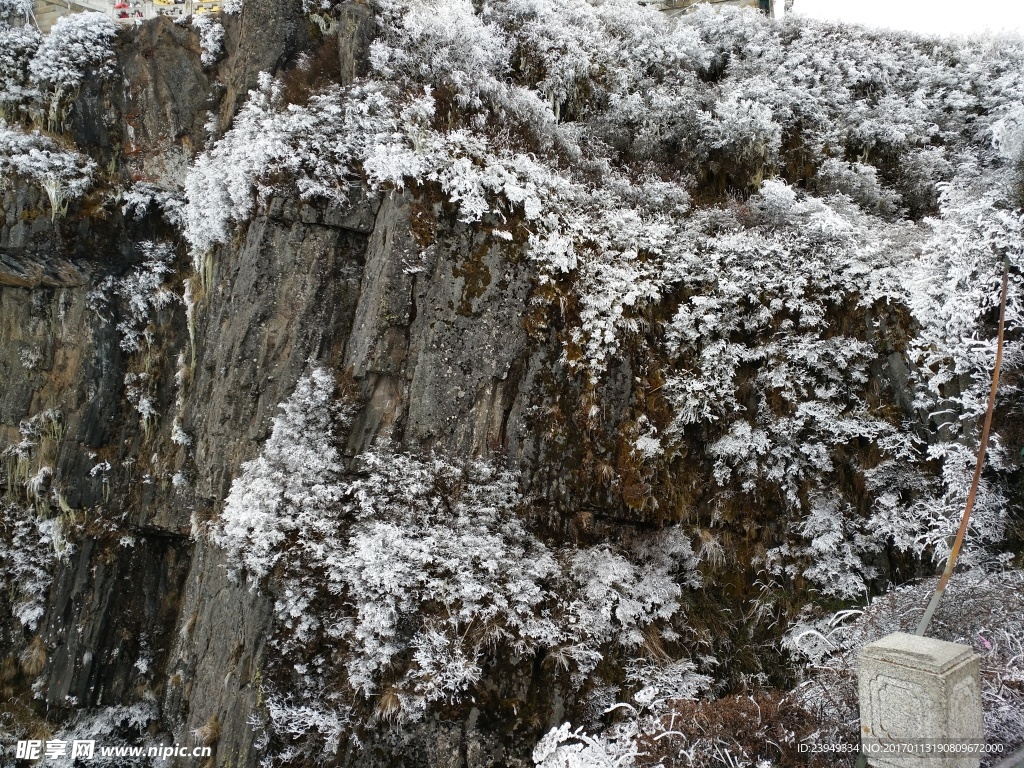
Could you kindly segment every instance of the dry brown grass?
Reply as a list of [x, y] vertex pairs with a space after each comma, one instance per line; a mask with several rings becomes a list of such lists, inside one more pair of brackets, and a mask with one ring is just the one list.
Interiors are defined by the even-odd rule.
[[221, 734], [221, 726], [218, 714], [214, 712], [208, 719], [205, 724], [193, 730], [192, 734], [195, 740], [203, 746], [213, 746], [219, 741]]
[[33, 640], [20, 655], [21, 668], [25, 675], [30, 678], [34, 678], [41, 674], [45, 667], [47, 659], [47, 651], [41, 637], [36, 636]]
[[637, 763], [642, 766], [662, 765], [666, 768], [705, 766], [751, 765], [763, 759], [780, 768], [792, 768], [809, 765], [808, 756], [799, 752], [799, 745], [808, 740], [817, 729], [816, 719], [787, 693], [770, 691], [750, 696], [731, 696], [712, 701], [675, 701], [668, 713], [660, 718], [658, 732], [641, 740], [639, 746], [643, 755]]

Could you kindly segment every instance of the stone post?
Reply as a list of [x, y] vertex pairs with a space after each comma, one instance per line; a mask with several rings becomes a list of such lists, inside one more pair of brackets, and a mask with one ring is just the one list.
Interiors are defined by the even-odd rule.
[[980, 658], [967, 646], [904, 633], [894, 633], [864, 647], [859, 658], [858, 673], [862, 746], [870, 764], [878, 768], [978, 768], [980, 760], [978, 752], [965, 754], [964, 748], [956, 745], [982, 741], [984, 737], [981, 702]]

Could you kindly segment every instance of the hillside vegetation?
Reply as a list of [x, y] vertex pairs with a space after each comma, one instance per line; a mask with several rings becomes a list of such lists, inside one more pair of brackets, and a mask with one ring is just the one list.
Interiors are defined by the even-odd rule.
[[[914, 620], [949, 549], [968, 493], [992, 374], [1001, 277], [1009, 270], [1005, 355], [992, 441], [958, 576], [962, 600], [937, 618], [938, 635], [974, 644], [983, 655], [988, 738], [1011, 747], [1024, 743], [1020, 578], [1024, 562], [1024, 447], [1020, 391], [1024, 344], [1024, 44], [1010, 39], [940, 40], [706, 6], [672, 20], [631, 0], [327, 0], [303, 5], [309, 45], [259, 80], [234, 115], [210, 111], [199, 148], [176, 178], [133, 173], [127, 156], [71, 140], [83, 73], [117, 81], [116, 33], [90, 14], [63, 18], [48, 37], [0, 22], [0, 167], [5, 185], [46, 193], [51, 221], [105, 207], [145, 230], [128, 267], [95, 280], [89, 304], [124, 354], [123, 398], [148, 474], [191, 504], [190, 545], [218, 552], [236, 588], [269, 599], [266, 656], [250, 677], [259, 703], [248, 715], [257, 753], [271, 765], [369, 765], [411, 754], [439, 722], [478, 723], [500, 744], [457, 765], [617, 766], [802, 765], [801, 741], [857, 738], [851, 667], [859, 645]], [[360, 303], [343, 311], [388, 328], [374, 339], [355, 319], [341, 354], [314, 348], [245, 462], [224, 469], [223, 493], [201, 469], [211, 433], [192, 377], [227, 376], [232, 360], [206, 365], [202, 346], [242, 308], [216, 309], [233, 288], [223, 275], [272, 288], [290, 268], [238, 276], [232, 271], [286, 204], [321, 222], [372, 208], [371, 225], [341, 224], [387, 257], [358, 256]], [[2, 455], [9, 480], [0, 540], [0, 570], [13, 585], [9, 610], [25, 647], [46, 613], [48, 581], [91, 531], [66, 510], [61, 476], [44, 456], [62, 415], [27, 418]], [[518, 391], [487, 440], [469, 449], [440, 417], [417, 433], [410, 415], [380, 418], [379, 381], [409, 349], [440, 348], [448, 355], [428, 375], [451, 382], [504, 353], [500, 345], [466, 347], [415, 324], [425, 310], [464, 330], [513, 320], [524, 339], [521, 359], [493, 380]], [[211, 73], [232, 74], [241, 1], [192, 26], [190, 55]], [[446, 304], [427, 288], [442, 283], [459, 295]], [[475, 436], [480, 408], [459, 416]], [[89, 475], [98, 483], [112, 468], [96, 460]], [[452, 384], [445, 398], [479, 397]]]

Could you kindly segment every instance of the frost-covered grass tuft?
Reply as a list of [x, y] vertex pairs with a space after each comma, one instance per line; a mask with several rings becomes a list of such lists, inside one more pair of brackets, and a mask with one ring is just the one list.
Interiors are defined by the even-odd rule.
[[[70, 757], [70, 746], [74, 740], [94, 740], [99, 744], [113, 748], [143, 745], [144, 753], [151, 745], [147, 730], [159, 717], [159, 709], [155, 703], [148, 701], [127, 705], [109, 706], [78, 710], [72, 719], [63, 726], [52, 738], [67, 742], [68, 748], [64, 756], [46, 759], [47, 763], [55, 768], [75, 768], [82, 760]], [[95, 757], [90, 761], [99, 768], [117, 768], [124, 765], [124, 757], [103, 757], [97, 747]]]
[[681, 732], [674, 729], [675, 711], [683, 702], [692, 702], [712, 684], [712, 678], [696, 673], [694, 664], [688, 661], [664, 664], [634, 663], [626, 676], [636, 691], [629, 702], [620, 702], [606, 709], [603, 714], [617, 713], [618, 720], [600, 732], [591, 734], [566, 722], [551, 730], [542, 737], [534, 748], [532, 757], [537, 768], [632, 768], [640, 757], [649, 759], [641, 764], [654, 764], [649, 747], [668, 737], [682, 736]]

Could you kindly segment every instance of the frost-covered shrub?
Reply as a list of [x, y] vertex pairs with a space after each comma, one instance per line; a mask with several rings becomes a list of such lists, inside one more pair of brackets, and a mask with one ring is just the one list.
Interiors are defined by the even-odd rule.
[[257, 579], [265, 576], [273, 569], [283, 553], [286, 540], [295, 538], [299, 533], [320, 538], [337, 533], [329, 520], [340, 497], [338, 487], [342, 469], [335, 430], [339, 416], [334, 399], [335, 380], [327, 370], [317, 369], [309, 376], [300, 380], [292, 396], [282, 405], [282, 414], [274, 418], [271, 435], [259, 457], [243, 465], [241, 477], [233, 484], [222, 513], [223, 525], [213, 533], [214, 541], [226, 549], [230, 560]]
[[538, 743], [533, 752], [534, 763], [539, 768], [630, 768], [636, 764], [635, 759], [639, 754], [638, 748], [634, 740], [602, 735], [590, 736], [581, 729], [571, 730], [570, 724], [566, 723], [546, 734]]
[[199, 35], [202, 53], [201, 60], [204, 66], [211, 66], [216, 63], [222, 52], [223, 40], [225, 32], [223, 25], [209, 13], [191, 16], [192, 26]]
[[817, 172], [817, 188], [820, 193], [826, 195], [840, 193], [849, 197], [866, 211], [888, 218], [897, 214], [899, 210], [900, 196], [894, 191], [885, 189], [880, 185], [876, 168], [859, 163], [847, 163], [835, 158], [829, 158]]
[[34, 9], [34, 5], [32, 0], [0, 0], [0, 22], [12, 20], [27, 22], [32, 16]]
[[864, 232], [865, 219], [854, 210], [833, 208], [813, 199], [802, 199], [788, 186], [770, 180], [748, 204], [748, 226], [712, 216], [695, 218], [689, 239], [695, 251], [672, 267], [689, 297], [681, 303], [666, 331], [667, 349], [677, 363], [665, 386], [675, 416], [667, 434], [676, 440], [702, 434], [715, 483], [722, 489], [721, 504], [777, 503], [797, 516], [794, 531], [807, 542], [802, 573], [831, 594], [850, 597], [861, 592], [872, 572], [859, 557], [885, 543], [867, 538], [864, 521], [850, 516], [849, 501], [835, 499], [838, 473], [856, 471], [849, 457], [863, 440], [904, 461], [913, 459], [909, 438], [868, 403], [869, 370], [881, 354], [865, 327], [855, 335], [836, 334], [829, 317], [837, 311], [866, 312], [880, 302], [899, 300], [903, 294], [897, 274], [898, 253], [872, 243], [874, 237], [894, 237], [881, 226]]
[[55, 548], [57, 520], [39, 518], [35, 511], [10, 502], [0, 502], [0, 518], [3, 524], [0, 530], [0, 580], [5, 586], [6, 597], [11, 601], [10, 609], [14, 617], [28, 630], [34, 631], [44, 613], [54, 566], [58, 558]]
[[745, 98], [739, 93], [732, 91], [716, 102], [712, 113], [706, 115], [704, 119], [709, 151], [714, 151], [717, 159], [713, 162], [723, 165], [733, 184], [741, 188], [748, 185], [757, 188], [765, 176], [765, 172], [776, 164], [782, 137], [782, 127], [775, 121], [771, 107], [760, 102]]
[[14, 116], [18, 107], [37, 94], [37, 90], [29, 86], [29, 64], [43, 40], [42, 36], [34, 26], [27, 24], [23, 26], [9, 26], [0, 21], [0, 118], [10, 118]]
[[698, 687], [690, 685], [680, 688], [680, 695], [653, 709], [637, 696], [634, 700], [637, 706], [621, 703], [609, 708], [605, 714], [618, 719], [613, 724], [592, 733], [565, 724], [548, 732], [535, 747], [532, 757], [537, 768], [608, 768], [618, 766], [704, 766], [708, 768], [769, 768], [780, 765], [804, 765], [820, 768], [835, 764], [835, 755], [814, 756], [803, 751], [807, 744], [819, 742], [820, 732], [815, 717], [801, 705], [794, 695], [776, 691], [693, 700]]
[[[307, 107], [283, 105], [280, 86], [264, 75], [227, 134], [213, 149], [197, 158], [186, 184], [185, 234], [197, 259], [216, 244], [228, 241], [230, 224], [249, 220], [257, 200], [265, 201], [274, 189], [263, 181], [271, 175], [286, 173], [299, 178], [299, 190], [305, 195], [344, 200], [350, 182], [349, 163], [355, 145], [375, 141], [378, 135], [394, 131], [396, 127], [388, 99], [369, 91], [347, 105], [334, 92], [315, 97]], [[347, 128], [343, 134], [335, 134], [339, 125]]]
[[[806, 578], [825, 594], [848, 599], [864, 593], [875, 574], [874, 557], [890, 545], [910, 556], [946, 557], [949, 537], [958, 526], [977, 452], [976, 431], [963, 432], [963, 424], [976, 424], [984, 411], [994, 355], [994, 332], [985, 328], [998, 301], [1001, 253], [1017, 265], [1023, 244], [1020, 215], [1005, 210], [992, 196], [969, 200], [959, 184], [945, 187], [941, 220], [928, 223], [928, 230], [884, 221], [856, 210], [838, 196], [825, 203], [769, 180], [736, 216], [708, 212], [694, 217], [686, 236], [694, 252], [671, 264], [667, 282], [682, 289], [684, 297], [666, 331], [666, 346], [676, 365], [664, 388], [674, 414], [665, 445], [700, 439], [719, 493], [711, 516], [732, 516], [740, 509], [771, 505], [790, 523], [790, 535], [765, 555], [769, 572], [788, 578]], [[1002, 538], [1007, 503], [996, 482], [984, 481], [973, 521], [969, 558], [981, 558]], [[879, 211], [873, 171], [829, 160], [818, 182], [858, 193], [863, 208]], [[905, 384], [922, 425], [906, 424], [907, 411], [895, 414], [877, 388], [881, 371], [911, 365]], [[919, 326], [901, 362], [892, 363], [892, 339], [872, 316], [900, 323], [895, 307], [911, 311]], [[1007, 328], [1019, 328], [1019, 278], [1012, 278]], [[1009, 371], [1019, 366], [1020, 347], [1011, 339], [1004, 362]], [[1012, 469], [1013, 461], [1000, 454], [993, 458], [994, 467]], [[851, 189], [852, 175], [872, 182]]]
[[385, 78], [426, 82], [451, 87], [456, 93], [458, 106], [475, 111], [481, 107], [487, 90], [496, 86], [496, 76], [507, 67], [510, 53], [508, 43], [494, 26], [475, 13], [471, 3], [424, 3], [410, 4], [401, 12], [393, 15], [394, 22], [384, 27], [384, 34], [372, 44], [370, 56], [374, 71]]
[[118, 28], [107, 14], [96, 12], [85, 12], [62, 16], [56, 21], [38, 49], [29, 66], [32, 82], [51, 93], [60, 94], [67, 93], [77, 88], [91, 69], [101, 70], [114, 58], [112, 44]]
[[[695, 558], [686, 537], [677, 528], [635, 538], [621, 547], [552, 548], [537, 538], [520, 516], [525, 504], [513, 476], [486, 463], [456, 463], [437, 457], [412, 457], [381, 448], [356, 456], [352, 467], [344, 467], [337, 445], [348, 414], [336, 404], [334, 377], [319, 368], [302, 380], [276, 420], [262, 455], [246, 465], [232, 486], [213, 539], [228, 551], [229, 562], [274, 593], [277, 628], [274, 644], [282, 659], [270, 709], [271, 724], [280, 738], [303, 736], [330, 752], [370, 716], [393, 721], [420, 720], [431, 704], [463, 702], [495, 664], [521, 664], [543, 648], [578, 689], [612, 648], [639, 654], [652, 630], [667, 643], [676, 641], [683, 585], [696, 585]], [[306, 694], [284, 696], [292, 688]]]
[[156, 207], [167, 222], [176, 227], [182, 227], [184, 223], [183, 215], [184, 201], [180, 194], [166, 190], [146, 182], [137, 182], [121, 194], [122, 211], [127, 217], [137, 220], [141, 219]]
[[1024, 154], [1024, 107], [1017, 107], [992, 124], [992, 146], [1006, 161], [1018, 161]]
[[35, 124], [44, 124], [49, 130], [58, 131], [63, 129], [81, 83], [91, 73], [102, 76], [111, 73], [114, 59], [113, 42], [118, 28], [106, 13], [84, 12], [60, 17], [37, 48], [29, 64], [29, 83], [40, 92], [42, 104], [29, 108]]
[[56, 409], [46, 409], [22, 420], [19, 426], [19, 441], [8, 445], [0, 453], [0, 457], [6, 465], [8, 497], [22, 496], [27, 503], [35, 504], [40, 515], [46, 513], [48, 505], [48, 493], [52, 476], [53, 448], [63, 437], [64, 423], [63, 413]]
[[134, 352], [153, 343], [152, 314], [168, 306], [178, 297], [165, 286], [167, 276], [173, 272], [172, 263], [174, 255], [169, 244], [162, 242], [144, 241], [136, 247], [145, 260], [122, 278], [109, 278], [97, 289], [102, 292], [108, 290], [121, 300], [122, 316], [116, 326], [121, 337], [120, 346], [125, 352]]
[[37, 131], [28, 133], [10, 127], [0, 119], [0, 189], [7, 187], [13, 180], [17, 179], [33, 183], [45, 191], [50, 201], [52, 218], [66, 213], [69, 200], [80, 199], [92, 185], [96, 166], [92, 160], [76, 152], [62, 148], [53, 140]]

